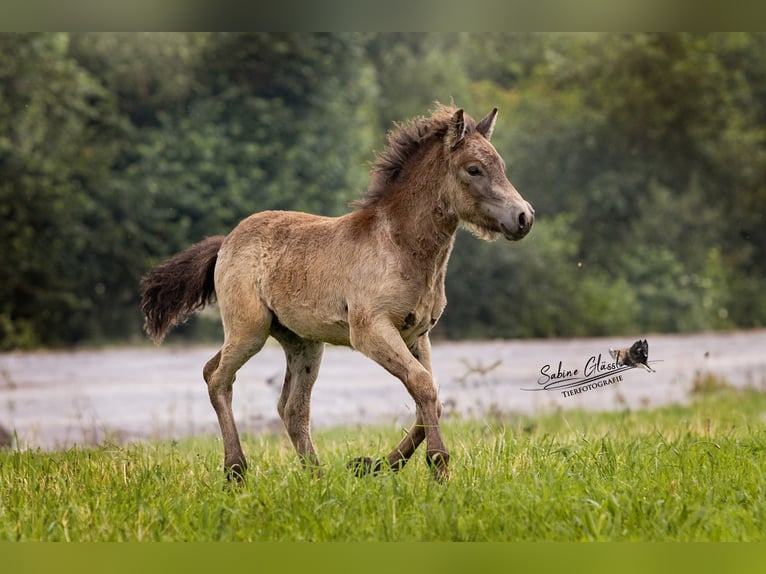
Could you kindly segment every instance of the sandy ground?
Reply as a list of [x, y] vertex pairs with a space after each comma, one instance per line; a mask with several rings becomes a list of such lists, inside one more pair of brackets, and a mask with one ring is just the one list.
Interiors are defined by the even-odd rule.
[[[217, 351], [215, 347], [133, 348], [111, 350], [0, 354], [0, 426], [15, 432], [17, 447], [47, 449], [98, 443], [105, 440], [119, 442], [180, 437], [197, 434], [217, 434], [217, 424], [201, 375], [202, 366]], [[766, 387], [766, 330], [719, 333], [647, 336], [650, 364], [657, 372], [632, 369], [622, 373], [622, 381], [566, 397], [561, 391], [543, 391], [539, 383], [544, 365], [550, 365], [550, 371], [577, 369], [580, 376], [589, 360], [601, 354], [603, 363], [610, 362], [609, 347], [629, 346], [635, 338], [471, 342], [435, 344], [433, 351], [434, 371], [447, 416], [485, 417], [492, 413], [537, 413], [570, 408], [599, 409], [642, 408], [688, 400], [692, 381], [697, 373], [711, 373], [725, 378], [731, 385]], [[370, 360], [349, 349], [327, 346], [312, 402], [313, 428], [378, 423], [407, 427], [414, 419], [414, 406], [403, 385]], [[284, 370], [284, 360], [281, 348], [269, 345], [240, 370], [235, 386], [235, 413], [242, 431], [281, 430], [276, 407]]]

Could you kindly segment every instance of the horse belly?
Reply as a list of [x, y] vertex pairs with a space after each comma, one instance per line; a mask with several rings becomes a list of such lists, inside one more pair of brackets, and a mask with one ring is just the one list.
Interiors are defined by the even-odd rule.
[[308, 304], [305, 300], [299, 303], [294, 300], [289, 307], [275, 306], [272, 311], [279, 322], [284, 326], [301, 337], [312, 340], [325, 342], [336, 345], [350, 346], [349, 329], [347, 318], [339, 314], [323, 308], [324, 306]]
[[350, 346], [349, 330], [348, 323], [344, 321], [321, 323], [314, 321], [310, 322], [305, 322], [298, 320], [293, 320], [284, 325], [292, 331], [302, 337], [307, 339], [329, 343], [335, 345]]

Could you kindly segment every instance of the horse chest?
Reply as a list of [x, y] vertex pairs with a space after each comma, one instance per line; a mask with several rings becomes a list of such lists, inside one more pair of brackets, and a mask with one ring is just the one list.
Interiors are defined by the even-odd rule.
[[446, 300], [443, 293], [443, 289], [437, 289], [421, 298], [413, 309], [404, 316], [399, 329], [402, 335], [405, 340], [416, 339], [429, 331], [436, 323], [441, 315], [445, 306]]

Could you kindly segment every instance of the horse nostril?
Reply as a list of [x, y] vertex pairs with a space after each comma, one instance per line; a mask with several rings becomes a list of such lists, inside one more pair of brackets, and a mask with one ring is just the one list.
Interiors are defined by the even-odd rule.
[[518, 220], [519, 228], [520, 230], [524, 230], [526, 227], [526, 216], [524, 212], [522, 211], [519, 216]]

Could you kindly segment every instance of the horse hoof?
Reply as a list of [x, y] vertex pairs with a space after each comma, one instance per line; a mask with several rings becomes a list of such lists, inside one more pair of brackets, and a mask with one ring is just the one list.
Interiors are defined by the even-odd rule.
[[229, 483], [243, 484], [245, 476], [246, 465], [237, 463], [233, 464], [233, 465], [224, 467], [224, 473], [226, 478]]
[[446, 483], [449, 479], [449, 469], [448, 471], [449, 454], [442, 452], [437, 452], [433, 454], [427, 454], [426, 459], [427, 463], [431, 470], [434, 478], [437, 482]]
[[383, 461], [380, 459], [374, 461], [369, 457], [358, 457], [353, 459], [347, 464], [347, 468], [353, 471], [358, 478], [369, 474], [377, 475], [381, 473], [383, 469]]

